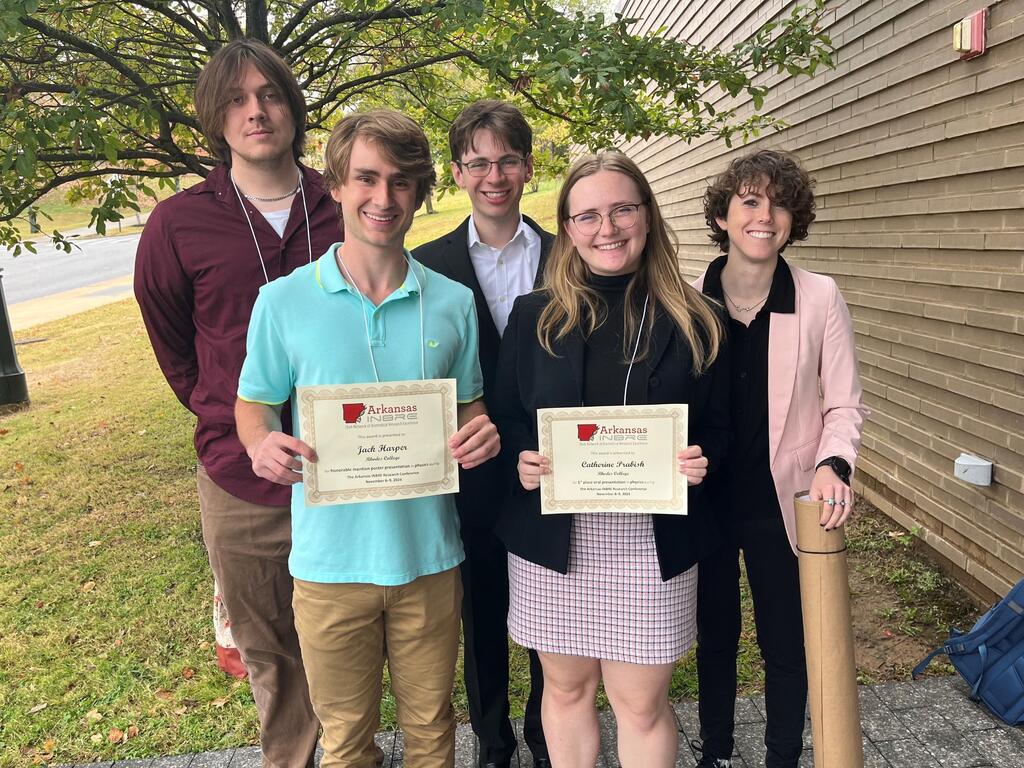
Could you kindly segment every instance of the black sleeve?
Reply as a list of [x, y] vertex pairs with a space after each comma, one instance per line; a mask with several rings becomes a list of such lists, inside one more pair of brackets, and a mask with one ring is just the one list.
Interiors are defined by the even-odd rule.
[[722, 465], [727, 456], [732, 436], [731, 413], [730, 405], [731, 397], [731, 352], [728, 345], [727, 336], [723, 334], [718, 353], [715, 359], [704, 373], [705, 383], [710, 389], [699, 426], [690, 442], [701, 446], [703, 454], [708, 458], [708, 474], [712, 474]]
[[530, 339], [521, 339], [522, 334], [533, 333], [532, 328], [524, 327], [524, 315], [529, 316], [529, 312], [523, 313], [522, 297], [515, 301], [501, 343], [496, 377], [493, 416], [501, 437], [501, 452], [499, 460], [502, 465], [502, 476], [511, 478], [511, 490], [519, 494], [525, 492], [518, 480], [517, 465], [520, 452], [524, 450], [536, 450], [538, 445], [535, 428], [536, 414], [529, 413], [523, 403], [520, 387], [520, 353], [523, 343], [529, 343]]

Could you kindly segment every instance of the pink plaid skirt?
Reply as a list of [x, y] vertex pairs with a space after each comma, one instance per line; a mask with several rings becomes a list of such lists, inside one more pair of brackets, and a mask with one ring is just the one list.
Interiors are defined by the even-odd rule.
[[510, 606], [508, 622], [511, 638], [520, 645], [540, 651], [640, 664], [674, 663], [695, 643], [697, 566], [665, 582], [661, 578], [654, 538], [653, 519], [648, 515], [586, 513], [573, 516], [568, 573], [564, 575], [509, 554]]

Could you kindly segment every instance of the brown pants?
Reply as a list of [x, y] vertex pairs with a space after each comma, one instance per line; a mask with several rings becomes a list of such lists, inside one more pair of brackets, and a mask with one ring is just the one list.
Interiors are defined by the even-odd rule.
[[374, 748], [373, 736], [379, 725], [383, 662], [387, 658], [392, 690], [397, 704], [397, 718], [405, 737], [404, 765], [408, 768], [451, 768], [454, 764], [454, 715], [451, 699], [458, 648], [461, 587], [458, 567], [420, 578], [402, 586], [389, 587], [358, 583], [326, 584], [295, 580], [293, 604], [314, 707], [324, 726], [322, 768], [372, 768], [379, 763], [379, 751]]
[[218, 581], [230, 619], [232, 633], [246, 667], [261, 726], [260, 736], [264, 768], [306, 768], [312, 766], [319, 726], [311, 704], [292, 612], [292, 581], [287, 562], [291, 547], [290, 508], [259, 505], [240, 500], [217, 486], [200, 465], [197, 476], [203, 534], [212, 569]]

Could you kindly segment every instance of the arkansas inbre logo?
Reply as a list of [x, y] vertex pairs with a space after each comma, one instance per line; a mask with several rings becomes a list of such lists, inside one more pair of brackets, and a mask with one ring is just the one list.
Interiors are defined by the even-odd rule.
[[342, 403], [344, 423], [349, 424], [357, 423], [365, 410], [365, 405], [362, 403]]
[[598, 424], [577, 424], [577, 430], [578, 440], [581, 442], [590, 442], [598, 430]]

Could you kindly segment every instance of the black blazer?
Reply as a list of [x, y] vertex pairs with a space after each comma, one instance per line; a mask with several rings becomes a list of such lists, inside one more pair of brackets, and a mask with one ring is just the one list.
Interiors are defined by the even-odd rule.
[[[489, 412], [493, 413], [495, 384], [501, 338], [491, 316], [487, 301], [475, 273], [469, 253], [468, 240], [469, 216], [454, 231], [412, 250], [413, 256], [425, 266], [470, 288], [474, 294], [479, 326], [479, 355], [484, 387], [484, 400]], [[495, 489], [508, 486], [500, 481], [497, 460], [492, 460], [469, 471], [460, 470], [460, 492], [456, 498], [456, 505], [463, 525], [488, 528], [492, 526], [500, 505]], [[540, 260], [535, 278], [535, 287], [541, 283], [546, 257], [555, 238], [527, 216], [524, 220], [541, 238]]]
[[[516, 467], [521, 450], [538, 450], [536, 409], [548, 407], [574, 407], [582, 404], [585, 341], [578, 330], [554, 345], [555, 358], [542, 349], [535, 334], [540, 314], [549, 297], [539, 290], [516, 300], [503, 338], [498, 373], [497, 401], [494, 410], [502, 440], [501, 462], [506, 481], [512, 480], [512, 490], [495, 527], [509, 551], [527, 560], [565, 574], [568, 568], [571, 515], [540, 516], [540, 490], [526, 492], [519, 483]], [[720, 353], [707, 372], [697, 378], [691, 373], [691, 351], [669, 315], [658, 309], [648, 357], [635, 366], [629, 382], [628, 400], [629, 404], [660, 404], [683, 403], [689, 404], [689, 443], [700, 445], [709, 460], [709, 477], [722, 463], [730, 440], [728, 354]], [[713, 509], [706, 488], [706, 482], [690, 488], [688, 516], [653, 515], [655, 539], [662, 578], [668, 580], [692, 566], [714, 547]]]

